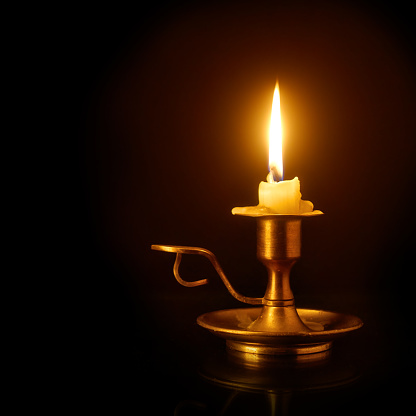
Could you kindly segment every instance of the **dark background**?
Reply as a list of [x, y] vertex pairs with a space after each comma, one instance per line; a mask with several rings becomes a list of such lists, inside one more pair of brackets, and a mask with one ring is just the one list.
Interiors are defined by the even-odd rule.
[[79, 380], [69, 391], [75, 396], [89, 398], [90, 407], [131, 404], [139, 411], [147, 402], [170, 415], [181, 401], [209, 402], [217, 394], [207, 395], [194, 370], [207, 355], [221, 354], [225, 344], [195, 325], [196, 316], [207, 311], [240, 306], [225, 290], [208, 262], [201, 258], [184, 258], [183, 276], [191, 280], [208, 276], [210, 285], [192, 289], [179, 286], [172, 275], [173, 255], [150, 251], [151, 243], [202, 246], [214, 252], [235, 287], [248, 296], [262, 296], [267, 274], [255, 257], [255, 220], [230, 215], [233, 206], [256, 205], [258, 185], [267, 175], [268, 148], [267, 133], [275, 79], [279, 77], [285, 145], [284, 154], [285, 179], [300, 177], [302, 195], [326, 214], [303, 222], [302, 258], [292, 272], [292, 285], [298, 305], [356, 314], [366, 323], [360, 332], [339, 343], [338, 356], [349, 357], [351, 364], [362, 369], [361, 385], [322, 399], [331, 406], [317, 409], [323, 414], [354, 409], [360, 401], [368, 411], [375, 403], [396, 404], [407, 397], [403, 379], [413, 371], [411, 324], [413, 269], [414, 196], [416, 135], [414, 11], [407, 3], [379, 4], [344, 2], [212, 2], [163, 4], [131, 9], [111, 6], [67, 12], [68, 29], [59, 48], [64, 54], [61, 83], [67, 96], [67, 148], [73, 151], [65, 251], [68, 257], [64, 268], [70, 276], [74, 330], [71, 345]]

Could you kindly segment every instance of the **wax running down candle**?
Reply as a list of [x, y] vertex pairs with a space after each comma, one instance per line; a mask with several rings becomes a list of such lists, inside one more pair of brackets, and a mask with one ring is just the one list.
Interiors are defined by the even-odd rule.
[[292, 180], [287, 180], [276, 182], [274, 181], [271, 173], [269, 173], [267, 182], [261, 182], [259, 186], [259, 205], [266, 207], [278, 214], [301, 214], [314, 211], [312, 202], [302, 200], [300, 190], [300, 182], [297, 176]]

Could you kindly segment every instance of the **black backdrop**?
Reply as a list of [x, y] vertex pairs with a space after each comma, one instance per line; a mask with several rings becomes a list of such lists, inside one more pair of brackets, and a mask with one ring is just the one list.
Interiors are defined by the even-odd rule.
[[[275, 78], [279, 77], [285, 141], [284, 158], [286, 180], [299, 176], [302, 194], [326, 215], [303, 222], [303, 257], [293, 270], [293, 289], [299, 305], [355, 313], [366, 322], [363, 338], [353, 338], [352, 345], [368, 342], [361, 353], [371, 356], [373, 375], [385, 368], [381, 382], [386, 392], [408, 364], [401, 352], [411, 350], [408, 315], [411, 311], [412, 251], [416, 137], [414, 14], [404, 3], [374, 5], [367, 3], [284, 2], [224, 3], [190, 4], [183, 3], [130, 9], [120, 6], [76, 11], [63, 47], [68, 60], [63, 68], [70, 106], [69, 147], [75, 150], [72, 181], [74, 192], [68, 220], [68, 263], [74, 295], [74, 346], [80, 371], [78, 393], [100, 392], [96, 404], [105, 404], [119, 386], [139, 408], [145, 397], [137, 386], [165, 367], [180, 371], [172, 363], [179, 357], [198, 353], [189, 350], [195, 337], [220, 349], [224, 346], [195, 325], [195, 318], [202, 312], [239, 305], [226, 292], [208, 263], [201, 259], [185, 259], [183, 273], [188, 278], [210, 277], [209, 286], [187, 290], [176, 283], [171, 272], [174, 256], [149, 250], [153, 243], [202, 246], [214, 251], [235, 286], [247, 295], [261, 295], [266, 280], [265, 271], [255, 258], [255, 221], [230, 215], [233, 206], [256, 205], [258, 184], [267, 177], [267, 131]], [[156, 391], [161, 380], [174, 409], [177, 392], [162, 375], [152, 385]]]

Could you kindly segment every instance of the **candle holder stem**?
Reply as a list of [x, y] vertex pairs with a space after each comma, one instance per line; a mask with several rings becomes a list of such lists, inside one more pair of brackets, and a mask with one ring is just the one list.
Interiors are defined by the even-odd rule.
[[264, 264], [268, 271], [268, 283], [263, 300], [263, 308], [259, 316], [250, 326], [250, 330], [282, 333], [301, 332], [310, 332], [309, 328], [303, 323], [296, 310], [294, 296], [290, 286], [290, 272], [296, 261], [300, 258], [301, 244], [301, 220], [297, 218], [283, 217], [263, 217], [257, 219], [257, 258]]

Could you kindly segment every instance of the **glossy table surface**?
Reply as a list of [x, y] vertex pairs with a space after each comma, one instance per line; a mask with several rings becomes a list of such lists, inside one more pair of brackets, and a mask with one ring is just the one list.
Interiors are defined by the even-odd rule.
[[334, 296], [319, 296], [309, 300], [307, 304], [320, 304], [328, 309], [338, 305], [338, 310], [349, 310], [365, 321], [362, 328], [334, 342], [329, 354], [298, 360], [288, 357], [249, 361], [237, 353], [227, 353], [224, 341], [196, 324], [197, 315], [206, 308], [229, 302], [231, 308], [239, 304], [219, 294], [217, 300], [200, 298], [201, 292], [193, 298], [189, 290], [183, 290], [182, 295], [166, 293], [158, 298], [166, 309], [162, 310], [150, 302], [141, 307], [136, 323], [125, 315], [127, 322], [108, 323], [107, 333], [104, 325], [101, 337], [101, 348], [91, 352], [90, 363], [91, 379], [85, 378], [89, 398], [95, 403], [96, 408], [132, 409], [134, 413], [141, 413], [150, 406], [157, 414], [190, 415], [286, 415], [368, 414], [388, 408], [398, 414], [408, 406], [413, 380], [409, 375], [414, 371], [414, 357], [401, 352], [403, 346], [409, 351], [414, 341], [401, 331], [402, 327], [393, 317], [389, 320], [379, 316], [368, 305], [368, 300], [365, 295], [344, 296], [341, 300]]

